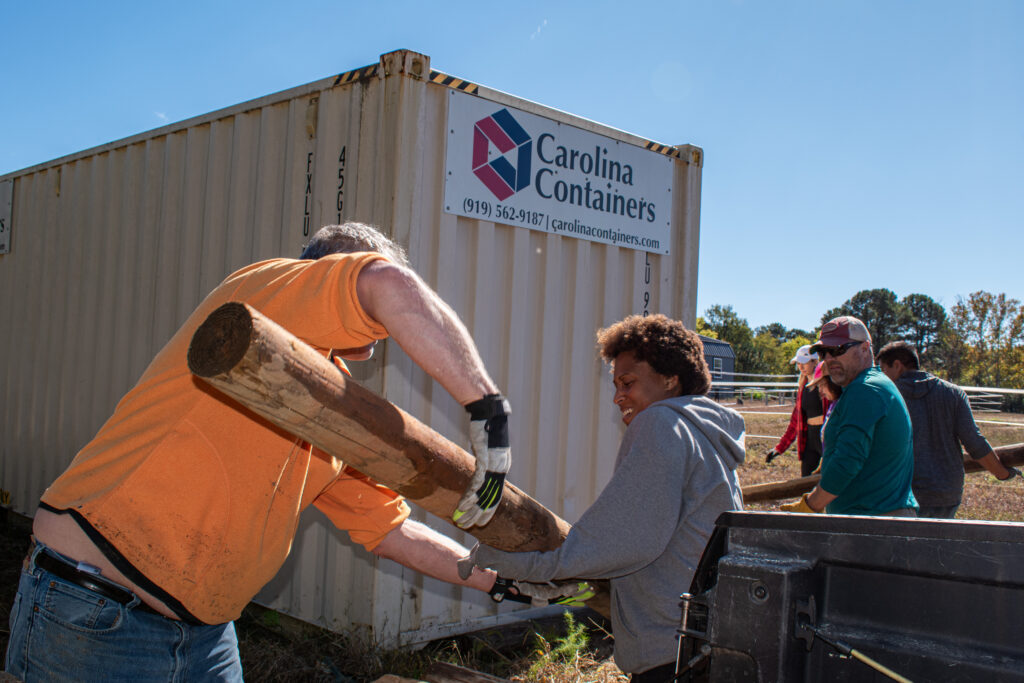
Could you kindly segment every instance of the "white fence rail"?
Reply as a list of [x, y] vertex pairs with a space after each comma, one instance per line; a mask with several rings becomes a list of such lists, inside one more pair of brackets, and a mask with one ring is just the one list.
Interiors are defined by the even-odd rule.
[[[798, 384], [795, 375], [758, 375], [742, 373], [712, 372], [712, 385], [709, 396], [720, 400], [734, 398], [739, 405], [760, 404], [767, 406], [782, 406], [793, 403]], [[959, 386], [968, 395], [972, 408], [976, 412], [1002, 412], [1006, 396], [1024, 395], [1024, 389], [989, 387]], [[765, 380], [736, 380], [737, 377], [761, 377]]]

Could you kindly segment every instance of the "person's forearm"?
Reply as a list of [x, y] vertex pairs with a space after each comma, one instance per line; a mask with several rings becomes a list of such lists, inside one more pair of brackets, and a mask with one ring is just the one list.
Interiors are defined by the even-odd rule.
[[832, 494], [825, 490], [819, 487], [815, 487], [807, 497], [806, 501], [811, 508], [817, 511], [823, 511], [828, 504], [835, 500], [837, 496]]
[[1010, 476], [1010, 472], [1001, 462], [994, 452], [990, 452], [976, 461], [991, 473], [998, 479], [1005, 479]]
[[392, 560], [426, 575], [457, 585], [462, 585], [486, 592], [492, 588], [497, 574], [491, 570], [475, 568], [467, 580], [459, 578], [456, 561], [470, 553], [467, 549], [455, 541], [423, 524], [407, 518], [401, 525], [389, 532], [377, 547], [373, 550], [374, 554]]

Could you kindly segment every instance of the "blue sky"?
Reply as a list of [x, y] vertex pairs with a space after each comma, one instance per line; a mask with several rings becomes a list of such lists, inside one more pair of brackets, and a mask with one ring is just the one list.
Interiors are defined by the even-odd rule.
[[433, 68], [667, 144], [690, 143], [704, 148], [698, 314], [713, 304], [730, 304], [754, 326], [778, 321], [790, 327], [813, 328], [823, 313], [862, 289], [888, 287], [899, 296], [923, 292], [949, 308], [959, 297], [981, 289], [1024, 300], [1024, 269], [1020, 268], [1024, 223], [1024, 1], [840, 0], [833, 2], [748, 1], [443, 3], [228, 2], [7, 3], [3, 11], [3, 105], [0, 109], [0, 174], [365, 65], [393, 49], [406, 48], [429, 54]]

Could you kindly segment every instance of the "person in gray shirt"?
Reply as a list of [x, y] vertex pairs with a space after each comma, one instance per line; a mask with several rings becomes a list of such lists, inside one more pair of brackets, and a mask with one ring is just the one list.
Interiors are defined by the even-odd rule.
[[474, 566], [495, 568], [502, 577], [537, 583], [574, 579], [610, 579], [612, 624], [617, 665], [637, 683], [673, 680], [677, 647], [676, 630], [680, 616], [678, 604], [680, 594], [686, 592], [718, 515], [727, 510], [742, 510], [742, 496], [736, 470], [745, 458], [743, 417], [706, 397], [711, 381], [699, 335], [663, 315], [629, 317], [597, 333], [600, 353], [610, 365], [615, 388], [614, 401], [626, 426], [612, 478], [592, 506], [585, 511], [559, 548], [548, 552], [504, 552], [479, 544], [462, 565], [468, 570]]
[[954, 519], [961, 502], [964, 480], [962, 445], [969, 455], [1002, 482], [1021, 475], [1016, 468], [1004, 466], [977, 427], [966, 395], [962, 389], [920, 369], [919, 358], [914, 346], [904, 341], [894, 341], [883, 346], [877, 357], [881, 369], [897, 386], [907, 406], [912, 422], [914, 465], [912, 490], [920, 506], [918, 517]]

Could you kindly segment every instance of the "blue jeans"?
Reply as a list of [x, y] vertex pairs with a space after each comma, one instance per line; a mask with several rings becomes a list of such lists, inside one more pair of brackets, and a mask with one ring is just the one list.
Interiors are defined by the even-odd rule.
[[140, 602], [137, 596], [124, 606], [36, 567], [35, 560], [41, 551], [68, 560], [37, 542], [23, 569], [10, 616], [10, 636], [5, 665], [8, 672], [28, 683], [35, 681], [85, 682], [90, 681], [243, 681], [234, 624], [192, 625], [138, 609]]

